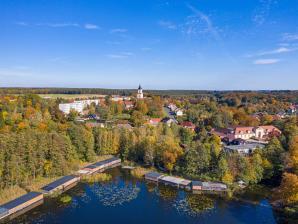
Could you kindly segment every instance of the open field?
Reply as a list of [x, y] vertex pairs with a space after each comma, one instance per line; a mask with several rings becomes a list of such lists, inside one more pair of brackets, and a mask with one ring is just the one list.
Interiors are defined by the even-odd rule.
[[38, 94], [40, 97], [45, 98], [55, 99], [59, 98], [68, 99], [78, 99], [95, 98], [105, 97], [105, 95], [97, 94]]

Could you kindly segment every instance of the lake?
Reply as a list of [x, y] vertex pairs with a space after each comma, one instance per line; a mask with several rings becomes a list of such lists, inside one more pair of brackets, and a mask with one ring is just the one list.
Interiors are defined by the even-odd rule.
[[[107, 172], [113, 174], [113, 179], [106, 183], [97, 183], [93, 184], [81, 183], [66, 193], [72, 197], [72, 201], [67, 204], [62, 204], [58, 198], [52, 198], [46, 199], [44, 204], [13, 220], [9, 223], [85, 223], [140, 223], [144, 224], [159, 223], [169, 223], [173, 224], [190, 223], [230, 223], [228, 224], [237, 223], [277, 223], [272, 208], [264, 196], [255, 190], [250, 192], [240, 201], [224, 199], [218, 195], [194, 194], [166, 186], [161, 185], [157, 187], [157, 185], [133, 178], [128, 171], [115, 168]], [[255, 203], [249, 202], [251, 198]]]

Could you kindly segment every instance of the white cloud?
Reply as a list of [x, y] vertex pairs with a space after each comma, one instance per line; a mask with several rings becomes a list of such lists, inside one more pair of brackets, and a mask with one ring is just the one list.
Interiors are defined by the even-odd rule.
[[86, 29], [92, 29], [90, 30], [94, 29], [92, 30], [96, 29], [100, 29], [100, 27], [94, 24], [85, 24], [84, 27]]
[[134, 53], [130, 52], [119, 52], [121, 53], [114, 54], [110, 54], [106, 55], [108, 58], [117, 59], [124, 59], [130, 57], [134, 55]]
[[298, 50], [298, 48], [293, 48], [281, 47], [273, 50], [260, 52], [259, 53], [247, 55], [247, 57], [256, 57], [260, 56], [271, 55], [285, 53], [296, 51]]
[[15, 24], [21, 26], [28, 26], [29, 24], [25, 22], [21, 21], [20, 22], [16, 22]]
[[257, 59], [259, 60], [255, 60], [253, 63], [257, 65], [264, 65], [275, 64], [281, 61], [279, 60], [281, 59]]
[[117, 28], [116, 29], [112, 29], [111, 28], [110, 33], [125, 33], [129, 30], [122, 28]]
[[215, 27], [214, 26], [212, 20], [207, 15], [190, 5], [188, 5], [187, 4], [188, 8], [196, 15], [187, 17], [186, 23], [184, 25], [184, 31], [185, 33], [190, 35], [194, 34], [209, 33], [218, 41], [221, 39], [219, 34], [218, 33], [218, 29]]
[[40, 26], [45, 26], [55, 28], [71, 27], [79, 27], [81, 26], [77, 23], [39, 23], [35, 25]]
[[270, 13], [272, 6], [274, 3], [274, 1], [272, 0], [259, 0], [259, 2], [258, 6], [254, 11], [252, 18], [252, 20], [256, 25], [260, 26], [264, 24], [266, 20]]
[[294, 34], [287, 33], [283, 34], [283, 40], [286, 41], [294, 41], [298, 40], [298, 34]]
[[176, 30], [177, 28], [177, 26], [173, 23], [169, 21], [166, 21], [162, 20], [158, 22], [159, 25], [165, 28], [172, 30]]

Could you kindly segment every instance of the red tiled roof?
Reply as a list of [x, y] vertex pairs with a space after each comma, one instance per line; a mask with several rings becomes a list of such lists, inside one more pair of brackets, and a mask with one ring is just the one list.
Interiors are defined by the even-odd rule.
[[257, 126], [260, 128], [267, 130], [267, 132], [271, 132], [276, 131], [280, 133], [282, 132], [279, 130], [279, 129], [272, 125], [266, 125], [262, 126]]
[[161, 118], [152, 118], [151, 117], [150, 122], [160, 122], [161, 120]]
[[255, 127], [236, 127], [235, 130], [235, 134], [243, 133], [252, 132], [254, 128]]
[[181, 126], [186, 127], [190, 127], [194, 128], [196, 126], [191, 122], [189, 121], [185, 121], [181, 123]]
[[133, 105], [133, 102], [129, 101], [125, 101], [124, 104], [127, 105]]

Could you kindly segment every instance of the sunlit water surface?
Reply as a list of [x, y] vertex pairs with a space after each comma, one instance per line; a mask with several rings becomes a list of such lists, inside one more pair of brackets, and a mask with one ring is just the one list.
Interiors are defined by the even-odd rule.
[[[106, 183], [98, 183], [92, 184], [80, 183], [74, 188], [66, 193], [72, 197], [71, 203], [63, 204], [58, 199], [46, 199], [44, 204], [13, 220], [9, 223], [45, 223], [49, 224], [58, 223], [122, 223], [143, 223], [141, 224], [164, 223], [178, 224], [187, 223], [230, 223], [228, 224], [237, 223], [277, 223], [277, 220], [269, 203], [262, 195], [250, 196], [243, 201], [229, 200], [213, 195], [195, 195], [173, 188], [160, 185], [159, 188], [154, 184], [132, 178], [127, 171], [116, 168], [108, 172], [112, 174], [113, 180]], [[251, 196], [254, 203], [249, 200]]]

